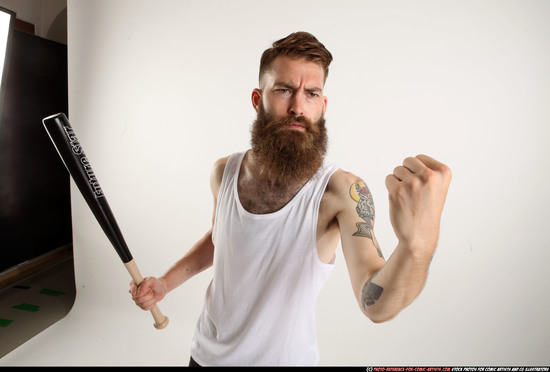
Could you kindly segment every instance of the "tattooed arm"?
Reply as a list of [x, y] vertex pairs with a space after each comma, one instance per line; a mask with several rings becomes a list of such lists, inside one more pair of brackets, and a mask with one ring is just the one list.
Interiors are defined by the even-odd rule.
[[354, 292], [362, 310], [374, 322], [387, 321], [395, 316], [415, 299], [421, 291], [425, 283], [429, 265], [436, 247], [439, 231], [439, 222], [451, 176], [449, 168], [428, 157], [407, 158], [402, 166], [396, 168], [393, 175], [388, 176], [386, 180], [390, 201], [390, 219], [399, 242], [388, 261], [384, 260], [374, 233], [375, 210], [372, 196], [366, 184], [350, 173], [339, 172], [334, 179], [338, 192], [341, 208], [336, 216], [339, 224], [342, 246]]

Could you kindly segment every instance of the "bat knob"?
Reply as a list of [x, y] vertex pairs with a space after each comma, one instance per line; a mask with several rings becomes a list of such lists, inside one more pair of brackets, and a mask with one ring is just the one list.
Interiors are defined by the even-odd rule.
[[164, 315], [164, 320], [162, 322], [154, 323], [154, 326], [155, 328], [160, 330], [165, 328], [168, 324], [169, 322], [169, 318], [165, 316]]

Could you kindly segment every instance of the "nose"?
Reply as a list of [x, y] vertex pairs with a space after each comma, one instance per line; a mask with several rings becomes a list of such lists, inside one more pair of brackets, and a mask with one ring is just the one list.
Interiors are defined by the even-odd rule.
[[304, 105], [303, 98], [305, 98], [301, 95], [303, 94], [298, 93], [294, 94], [290, 103], [289, 110], [289, 114], [295, 116], [303, 116], [304, 112], [303, 109]]

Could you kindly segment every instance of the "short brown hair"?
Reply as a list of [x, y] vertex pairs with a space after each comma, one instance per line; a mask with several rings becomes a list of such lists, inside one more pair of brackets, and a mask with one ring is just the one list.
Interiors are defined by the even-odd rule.
[[284, 38], [273, 43], [271, 48], [264, 51], [261, 57], [259, 76], [260, 83], [263, 76], [275, 59], [280, 56], [285, 56], [297, 59], [304, 59], [318, 64], [324, 69], [324, 80], [325, 82], [329, 71], [329, 66], [333, 59], [332, 55], [318, 39], [310, 33], [301, 31], [293, 33]]

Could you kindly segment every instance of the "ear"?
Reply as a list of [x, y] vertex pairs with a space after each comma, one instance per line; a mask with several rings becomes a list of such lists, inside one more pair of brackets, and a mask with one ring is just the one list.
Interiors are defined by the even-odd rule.
[[253, 90], [251, 98], [252, 100], [252, 104], [256, 112], [258, 112], [258, 108], [260, 104], [261, 100], [262, 91], [258, 88], [257, 88]]
[[327, 110], [328, 100], [329, 99], [325, 96], [323, 96], [323, 115], [325, 115]]

